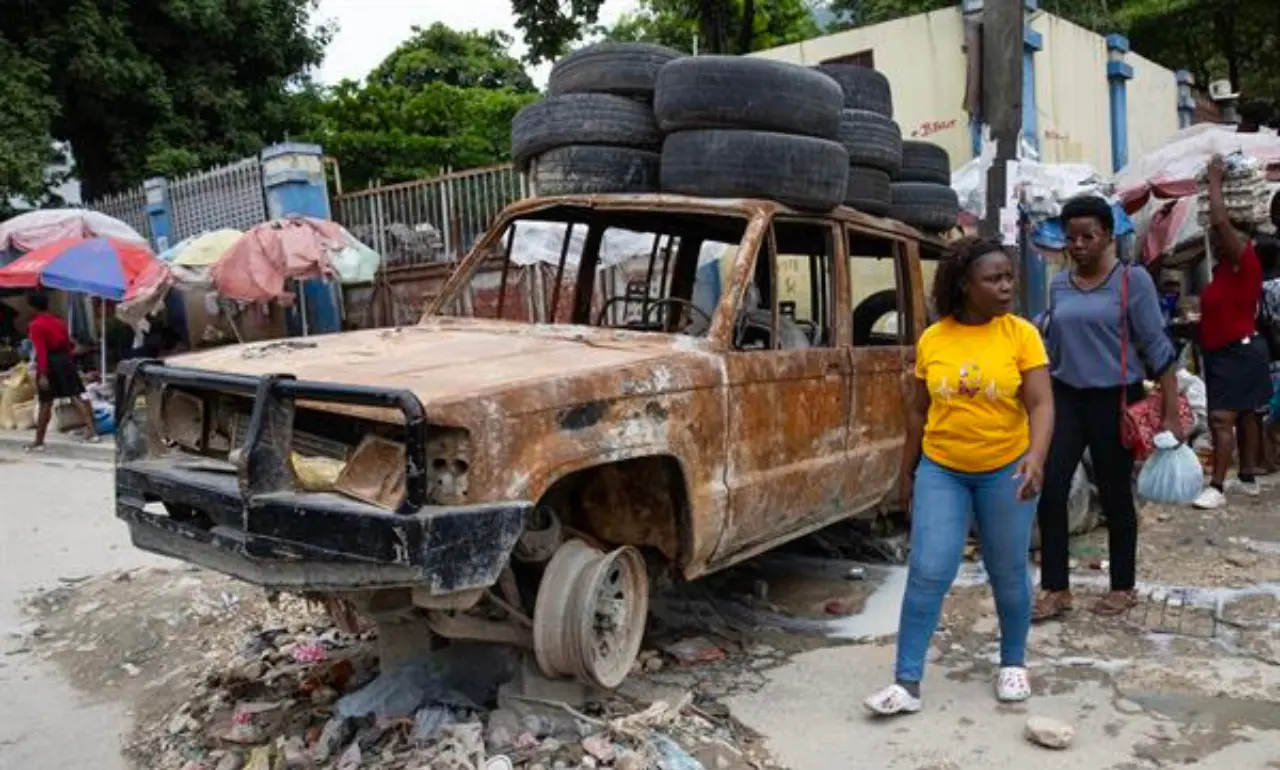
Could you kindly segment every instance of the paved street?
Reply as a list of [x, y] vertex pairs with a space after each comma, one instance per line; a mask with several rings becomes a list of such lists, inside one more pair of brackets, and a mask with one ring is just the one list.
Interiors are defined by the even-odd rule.
[[[624, 685], [624, 693], [641, 702], [694, 692], [702, 710], [725, 710], [760, 737], [780, 766], [798, 770], [861, 766], [900, 770], [941, 770], [1009, 766], [1130, 770], [1189, 764], [1210, 768], [1280, 768], [1280, 528], [1271, 497], [1212, 514], [1150, 508], [1143, 513], [1141, 562], [1147, 603], [1123, 620], [1100, 620], [1081, 610], [1066, 622], [1035, 629], [1031, 649], [1037, 697], [1023, 707], [997, 707], [991, 693], [996, 632], [994, 611], [978, 563], [966, 564], [961, 586], [950, 601], [924, 688], [926, 713], [887, 723], [871, 722], [861, 711], [860, 700], [890, 676], [901, 568], [874, 568], [848, 602], [857, 603], [849, 618], [810, 621], [823, 635], [800, 637], [757, 628], [731, 612], [724, 624], [673, 630], [669, 616], [663, 633], [710, 639], [728, 655], [721, 661], [653, 666]], [[222, 650], [235, 650], [258, 629], [297, 622], [299, 607], [272, 610], [252, 588], [140, 554], [129, 546], [123, 527], [112, 517], [108, 465], [84, 460], [35, 459], [0, 452], [0, 485], [7, 497], [0, 511], [0, 630], [0, 768], [87, 767], [124, 770], [121, 741], [136, 741], [143, 757], [155, 740], [170, 740], [169, 720], [176, 706], [188, 700]], [[1096, 532], [1074, 544], [1082, 607], [1103, 585], [1104, 536]], [[1075, 744], [1056, 753], [1027, 743], [1021, 731], [1031, 715], [1052, 716], [1075, 726]], [[773, 601], [822, 602], [832, 586], [765, 575]], [[360, 768], [389, 767], [370, 755]], [[138, 766], [169, 768], [166, 762], [145, 761]]]
[[153, 565], [161, 562], [133, 549], [112, 513], [109, 465], [85, 461], [35, 460], [11, 454], [0, 454], [0, 570], [4, 570], [0, 585], [0, 662], [0, 768], [92, 767], [108, 770], [125, 767], [119, 756], [120, 737], [129, 731], [128, 704], [113, 700], [108, 692], [96, 697], [74, 690], [53, 666], [23, 648], [39, 642], [17, 638], [31, 620], [22, 613], [20, 603], [36, 589], [54, 587], [112, 570]]

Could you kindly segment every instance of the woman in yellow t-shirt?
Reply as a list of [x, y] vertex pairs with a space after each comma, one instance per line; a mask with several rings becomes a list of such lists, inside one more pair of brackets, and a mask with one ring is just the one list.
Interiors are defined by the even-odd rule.
[[895, 683], [866, 700], [867, 708], [880, 716], [918, 712], [925, 657], [946, 596], [959, 570], [971, 524], [976, 518], [983, 558], [995, 599], [1001, 634], [1001, 664], [995, 692], [999, 701], [1024, 701], [1031, 693], [1024, 659], [1032, 612], [1032, 590], [1028, 554], [1043, 470], [1053, 428], [1053, 405], [1047, 357], [1039, 332], [1030, 322], [1012, 314], [1016, 286], [1012, 261], [997, 242], [967, 238], [955, 244], [949, 259], [939, 266], [932, 291], [938, 321], [921, 335], [908, 410], [908, 432], [900, 478], [905, 498], [913, 503], [909, 576], [900, 616]]

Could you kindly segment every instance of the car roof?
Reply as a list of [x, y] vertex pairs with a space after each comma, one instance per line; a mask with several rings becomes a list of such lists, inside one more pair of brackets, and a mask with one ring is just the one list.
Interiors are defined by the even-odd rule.
[[828, 212], [818, 213], [797, 210], [767, 199], [736, 198], [711, 198], [659, 193], [609, 193], [550, 196], [528, 198], [511, 204], [506, 211], [509, 216], [522, 216], [560, 207], [572, 207], [605, 210], [662, 210], [719, 215], [737, 215], [749, 218], [759, 215], [783, 216], [835, 220], [869, 232], [875, 232], [930, 244], [946, 249], [947, 239], [925, 233], [900, 221], [884, 217], [876, 217], [846, 206], [841, 206]]

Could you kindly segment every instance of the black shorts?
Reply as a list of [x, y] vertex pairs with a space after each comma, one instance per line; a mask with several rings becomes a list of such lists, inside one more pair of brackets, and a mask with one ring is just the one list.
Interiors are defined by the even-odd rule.
[[47, 388], [41, 388], [38, 393], [39, 402], [46, 403], [59, 399], [79, 397], [84, 391], [84, 387], [71, 354], [66, 352], [50, 352], [48, 356]]
[[1248, 412], [1263, 411], [1269, 408], [1271, 396], [1268, 347], [1260, 337], [1255, 336], [1248, 341], [1238, 341], [1220, 349], [1204, 353], [1205, 377], [1209, 412]]

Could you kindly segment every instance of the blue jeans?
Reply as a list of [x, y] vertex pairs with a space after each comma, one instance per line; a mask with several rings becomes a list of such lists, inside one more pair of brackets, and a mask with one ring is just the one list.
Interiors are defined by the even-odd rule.
[[988, 473], [963, 473], [946, 468], [923, 457], [915, 474], [911, 550], [907, 586], [901, 609], [897, 651], [896, 680], [920, 683], [929, 644], [937, 626], [943, 603], [957, 575], [972, 522], [976, 514], [983, 560], [992, 586], [1001, 632], [1001, 666], [1023, 666], [1032, 612], [1032, 587], [1028, 556], [1037, 500], [1021, 501], [1016, 494], [1022, 480], [1015, 478], [1018, 462]]

